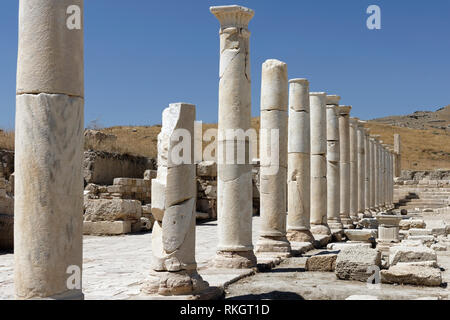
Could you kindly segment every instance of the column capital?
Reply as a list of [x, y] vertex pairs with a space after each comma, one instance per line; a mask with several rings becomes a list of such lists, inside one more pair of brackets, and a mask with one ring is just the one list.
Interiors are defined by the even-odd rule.
[[345, 106], [341, 105], [343, 106], [339, 106], [337, 110], [338, 110], [339, 116], [345, 116], [349, 115], [352, 108], [351, 106]]
[[309, 86], [309, 81], [305, 78], [296, 78], [289, 80], [289, 83], [293, 83], [306, 84], [304, 85], [308, 84]]
[[210, 12], [215, 15], [215, 17], [219, 20], [222, 29], [233, 27], [239, 28], [243, 28], [247, 29], [250, 21], [254, 15], [254, 11], [248, 8], [242, 6], [236, 5], [232, 5], [228, 6], [214, 6], [210, 7]]
[[326, 93], [324, 92], [310, 92], [310, 96], [315, 96], [326, 97]]
[[341, 97], [337, 95], [327, 95], [326, 100], [326, 104], [329, 105], [333, 105], [338, 106], [340, 101]]

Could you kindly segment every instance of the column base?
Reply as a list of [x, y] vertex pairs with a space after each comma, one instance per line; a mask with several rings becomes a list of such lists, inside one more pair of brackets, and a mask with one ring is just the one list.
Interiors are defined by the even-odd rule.
[[288, 230], [287, 233], [287, 240], [291, 242], [307, 242], [312, 243], [314, 242], [314, 238], [310, 230], [308, 229], [304, 229], [306, 230]]
[[153, 295], [172, 296], [197, 294], [209, 288], [208, 282], [204, 281], [200, 275], [198, 274], [196, 270], [184, 270], [176, 272], [166, 272], [168, 271], [159, 272], [151, 270], [150, 279], [143, 284], [141, 290], [142, 294]]
[[[33, 297], [26, 300], [84, 300], [84, 295], [82, 291], [83, 290], [72, 290], [62, 293], [47, 297]], [[24, 300], [23, 298], [15, 296], [17, 300]]]
[[290, 256], [291, 248], [290, 244], [286, 237], [287, 236], [273, 237], [265, 236], [261, 236], [258, 241], [256, 245], [255, 253], [272, 253], [278, 255], [276, 256], [288, 257]]
[[323, 235], [331, 235], [331, 231], [328, 225], [321, 224], [319, 225], [311, 225], [311, 229], [310, 229], [312, 234]]
[[212, 262], [212, 267], [219, 268], [239, 269], [243, 269], [254, 268], [257, 264], [257, 260], [253, 250], [249, 251], [217, 251], [215, 257]]

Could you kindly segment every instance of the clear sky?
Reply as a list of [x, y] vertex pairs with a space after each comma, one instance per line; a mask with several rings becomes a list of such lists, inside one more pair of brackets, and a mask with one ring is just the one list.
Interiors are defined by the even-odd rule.
[[[85, 112], [86, 124], [97, 118], [102, 126], [123, 125], [150, 125], [161, 123], [161, 112], [171, 102], [185, 102], [197, 104], [197, 119], [207, 122], [217, 122], [219, 45], [219, 23], [209, 11], [210, 5], [240, 4], [255, 10], [255, 16], [248, 26], [251, 32], [252, 112], [254, 116], [259, 115], [261, 64], [267, 59], [275, 58], [288, 63], [289, 78], [309, 78], [312, 90], [342, 95], [341, 104], [353, 105], [352, 115], [366, 119], [398, 114], [406, 114], [422, 109], [434, 109], [450, 104], [450, 1], [367, 0], [242, 0], [238, 2], [169, 0], [85, 0]], [[14, 125], [18, 0], [7, 0], [0, 3], [0, 128], [13, 129]], [[367, 6], [375, 4], [381, 7], [381, 30], [369, 30], [366, 26]]]

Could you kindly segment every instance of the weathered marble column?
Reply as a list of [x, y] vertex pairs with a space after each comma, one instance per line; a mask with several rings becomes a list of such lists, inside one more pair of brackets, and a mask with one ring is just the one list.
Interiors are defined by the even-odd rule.
[[357, 150], [357, 140], [358, 122], [358, 118], [350, 118], [349, 126], [350, 146], [350, 216], [353, 221], [357, 216], [358, 210], [358, 174], [357, 157], [358, 159]]
[[331, 231], [327, 224], [327, 163], [326, 159], [327, 147], [326, 102], [326, 93], [321, 92], [317, 93], [310, 93], [310, 107], [311, 135], [311, 230], [312, 234], [330, 235]]
[[311, 173], [310, 166], [310, 111], [309, 82], [305, 79], [295, 79], [290, 80], [289, 101], [289, 121], [288, 150], [288, 173], [287, 177], [288, 189], [288, 215], [287, 220], [288, 240], [292, 242], [313, 242], [314, 238], [310, 230], [310, 177]]
[[289, 95], [287, 63], [272, 59], [263, 63], [262, 68], [261, 103], [260, 152], [260, 207], [261, 217], [260, 236], [256, 248], [256, 252], [266, 252], [275, 253], [279, 256], [289, 256], [291, 248], [286, 236], [286, 215], [287, 211], [286, 204], [287, 175], [288, 119], [288, 93]]
[[340, 149], [340, 215], [344, 228], [353, 228], [352, 220], [350, 218], [350, 196], [351, 192], [350, 187], [350, 132], [349, 117], [351, 109], [351, 106], [341, 106], [338, 108], [339, 118], [339, 127]]
[[370, 172], [370, 210], [372, 212], [376, 212], [376, 200], [375, 202], [377, 192], [376, 187], [376, 144], [374, 136], [370, 136], [369, 142]]
[[364, 214], [365, 208], [365, 130], [363, 126], [362, 122], [360, 122], [357, 132], [357, 166], [358, 188], [358, 203], [357, 210], [358, 214]]
[[401, 138], [399, 134], [394, 134], [394, 177], [400, 177], [401, 175]]
[[343, 229], [343, 225], [340, 218], [340, 152], [339, 129], [338, 107], [339, 105], [340, 97], [335, 95], [329, 95], [327, 98], [326, 114], [327, 130], [327, 223], [330, 229], [337, 230]]
[[[44, 1], [20, 0], [19, 5], [19, 29], [16, 104], [15, 147], [15, 210], [14, 233], [14, 280], [16, 299], [83, 299], [81, 284], [82, 280], [83, 176], [82, 172], [84, 131], [84, 87], [83, 0], [50, 0]], [[75, 11], [67, 14], [69, 6]]]
[[387, 207], [386, 199], [387, 201], [387, 163], [386, 158], [387, 160], [386, 153], [386, 146], [388, 146], [382, 142], [384, 141], [381, 141], [381, 157], [382, 169], [381, 196], [381, 204], [385, 211]]
[[388, 158], [389, 170], [389, 178], [388, 176], [389, 182], [389, 194], [388, 198], [389, 202], [389, 208], [391, 208], [391, 210], [394, 206], [393, 202], [394, 182], [394, 161], [395, 153], [393, 149], [389, 148]]
[[156, 179], [152, 179], [152, 214], [155, 219], [152, 231], [152, 271], [148, 280], [142, 288], [143, 293], [149, 294], [172, 295], [183, 295], [194, 294], [206, 289], [208, 285], [197, 272], [195, 256], [196, 196], [196, 168], [194, 156], [194, 134], [195, 106], [190, 104], [178, 103], [171, 105], [163, 111], [161, 132], [158, 136], [158, 167]]
[[370, 158], [371, 160], [370, 145], [370, 130], [369, 128], [365, 128], [365, 141], [364, 139], [365, 145], [365, 199], [365, 213], [371, 216], [370, 206], [371, 188], [371, 163]]
[[375, 171], [374, 176], [375, 174], [375, 208], [378, 213], [381, 209], [380, 200], [381, 195], [380, 194], [380, 175], [381, 171], [380, 162], [380, 154], [379, 135], [374, 135], [374, 151]]
[[[249, 43], [250, 33], [248, 29], [248, 24], [254, 15], [253, 10], [240, 6], [227, 6], [211, 7], [210, 10], [220, 22], [220, 72], [219, 95], [218, 142], [218, 179], [217, 202], [219, 242], [218, 249], [213, 265], [217, 267], [230, 268], [247, 268], [256, 266], [256, 258], [253, 251], [252, 236], [252, 159], [248, 156], [250, 143], [247, 138], [236, 138], [243, 129], [244, 133], [251, 128], [251, 88]], [[244, 161], [234, 159], [241, 147], [245, 148], [246, 154]]]

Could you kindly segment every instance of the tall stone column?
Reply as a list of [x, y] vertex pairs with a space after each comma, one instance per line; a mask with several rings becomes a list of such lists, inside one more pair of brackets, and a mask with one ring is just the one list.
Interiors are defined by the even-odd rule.
[[371, 160], [370, 145], [370, 129], [366, 128], [364, 134], [365, 132], [365, 141], [364, 139], [365, 145], [365, 181], [364, 179], [365, 185], [365, 213], [371, 216], [370, 205], [370, 199], [372, 190], [371, 189], [371, 163], [370, 158]]
[[376, 196], [377, 192], [376, 187], [376, 142], [374, 136], [370, 136], [369, 142], [369, 146], [370, 152], [369, 150], [370, 158], [370, 191], [371, 189], [370, 196], [370, 208], [371, 212], [376, 212]]
[[[15, 295], [17, 299], [84, 299], [81, 287], [83, 208], [83, 176], [82, 172], [84, 131], [84, 85], [83, 0], [50, 0], [44, 1], [20, 0], [19, 5], [19, 31], [16, 102], [15, 149], [15, 210], [14, 233], [14, 275]], [[74, 8], [75, 13], [67, 14], [69, 7]]]
[[360, 121], [359, 127], [357, 131], [357, 162], [358, 196], [358, 203], [357, 210], [358, 214], [364, 214], [365, 208], [365, 130], [362, 123]]
[[388, 155], [389, 171], [389, 178], [388, 176], [389, 182], [389, 198], [388, 196], [389, 203], [389, 207], [392, 209], [394, 206], [393, 202], [394, 182], [394, 160], [395, 154], [394, 150], [390, 148], [389, 151]]
[[288, 215], [287, 220], [288, 240], [292, 242], [313, 242], [314, 238], [310, 230], [310, 185], [311, 181], [310, 177], [311, 173], [310, 164], [310, 111], [309, 82], [305, 79], [295, 79], [290, 80], [289, 105], [288, 168], [287, 182], [288, 184]]
[[381, 147], [379, 139], [380, 136], [375, 136], [377, 137], [375, 141], [376, 142], [375, 146], [376, 152], [376, 206], [378, 211], [382, 211], [381, 198], [381, 175], [382, 170], [381, 163]]
[[[250, 33], [248, 29], [248, 24], [254, 15], [253, 10], [240, 6], [225, 6], [211, 7], [210, 10], [220, 22], [220, 72], [219, 95], [218, 142], [218, 179], [217, 202], [219, 240], [217, 253], [213, 263], [215, 267], [232, 268], [247, 268], [256, 266], [256, 258], [253, 251], [252, 236], [252, 165], [248, 155], [250, 143], [247, 138], [239, 138], [239, 130], [245, 132], [251, 128], [251, 90], [249, 44]], [[247, 153], [243, 162], [234, 158], [243, 147]]]
[[262, 70], [261, 101], [260, 155], [260, 204], [261, 218], [260, 237], [257, 244], [256, 252], [268, 252], [283, 256], [290, 256], [290, 244], [286, 237], [286, 215], [287, 211], [286, 204], [287, 175], [288, 119], [288, 80], [287, 63], [272, 59], [263, 63]]
[[321, 92], [317, 93], [310, 93], [310, 101], [311, 141], [311, 230], [312, 234], [330, 235], [331, 231], [327, 224], [327, 163], [326, 159], [327, 147], [326, 103], [326, 93]]
[[396, 178], [401, 176], [401, 138], [399, 134], [394, 134], [394, 177], [396, 177]]
[[340, 152], [339, 129], [339, 120], [337, 111], [339, 105], [340, 97], [335, 95], [329, 95], [327, 98], [326, 114], [327, 132], [327, 223], [330, 229], [337, 230], [343, 229], [343, 225], [340, 218]]
[[350, 218], [350, 196], [351, 192], [350, 187], [350, 130], [349, 117], [351, 109], [351, 106], [341, 106], [338, 108], [339, 118], [339, 127], [340, 149], [340, 215], [344, 228], [353, 228], [352, 220]]
[[384, 141], [380, 141], [381, 145], [381, 169], [382, 167], [381, 174], [381, 205], [385, 211], [386, 209], [386, 197], [387, 193], [386, 188], [386, 180], [387, 182], [386, 175], [387, 172], [386, 167], [386, 151], [385, 146], [387, 145], [382, 142]]
[[357, 216], [358, 210], [358, 171], [357, 160], [358, 156], [357, 151], [357, 140], [358, 122], [358, 118], [351, 118], [349, 123], [350, 147], [350, 216], [353, 221]]
[[[184, 295], [197, 293], [208, 288], [208, 283], [204, 282], [197, 272], [195, 256], [196, 196], [196, 168], [194, 156], [194, 134], [195, 106], [190, 104], [177, 103], [171, 105], [163, 111], [161, 132], [158, 136], [158, 167], [156, 179], [152, 179], [152, 214], [155, 219], [152, 231], [152, 270], [149, 280], [144, 284], [142, 291], [147, 294], [174, 295]], [[183, 156], [179, 155], [182, 146]], [[178, 141], [183, 137], [182, 142]]]

